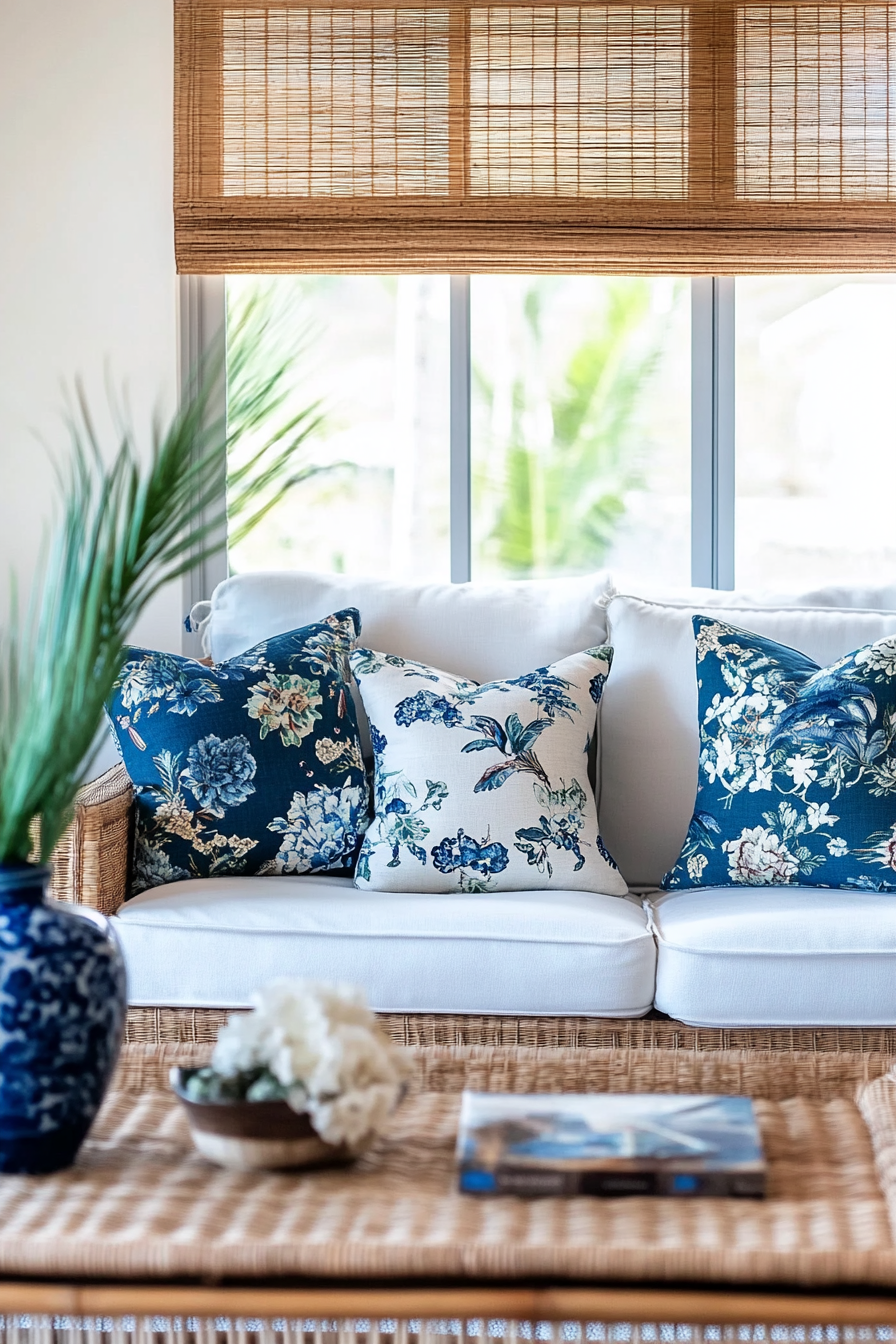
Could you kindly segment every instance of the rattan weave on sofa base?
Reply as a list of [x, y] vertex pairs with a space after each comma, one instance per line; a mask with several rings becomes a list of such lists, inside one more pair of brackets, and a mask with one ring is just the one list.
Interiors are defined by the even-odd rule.
[[[657, 1014], [637, 1019], [610, 1019], [579, 1017], [518, 1017], [489, 1015], [414, 1014], [380, 1014], [385, 1031], [397, 1042], [415, 1047], [476, 1045], [575, 1048], [626, 1048], [694, 1051], [741, 1050], [835, 1053], [845, 1052], [872, 1053], [896, 1056], [896, 1027], [810, 1028], [694, 1028]], [[131, 1007], [128, 1012], [126, 1040], [133, 1043], [206, 1042], [215, 1040], [219, 1026], [229, 1017], [228, 1009]]]

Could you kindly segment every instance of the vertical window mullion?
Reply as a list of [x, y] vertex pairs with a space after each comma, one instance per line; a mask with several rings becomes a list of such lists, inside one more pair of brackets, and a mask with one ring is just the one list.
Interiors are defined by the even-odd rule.
[[734, 277], [701, 276], [692, 278], [692, 325], [691, 374], [692, 396], [691, 575], [693, 585], [727, 590], [734, 587], [735, 521], [735, 412]]
[[715, 419], [716, 431], [715, 498], [716, 519], [715, 528], [715, 586], [720, 589], [733, 589], [735, 585], [735, 502], [736, 486], [735, 463], [735, 281], [733, 276], [713, 277], [716, 289], [715, 351]]
[[[188, 397], [195, 378], [223, 333], [226, 322], [226, 282], [223, 276], [181, 275], [178, 287], [178, 361], [181, 405]], [[183, 599], [185, 611], [189, 612], [196, 603], [208, 599], [218, 583], [229, 577], [226, 523], [222, 521], [220, 530], [211, 536], [206, 533], [193, 549], [197, 561], [183, 577]], [[208, 408], [211, 419], [225, 421], [227, 401], [226, 372], [213, 389]], [[187, 656], [200, 657], [202, 653], [198, 637], [184, 626], [181, 651]], [[226, 498], [226, 466], [220, 484], [222, 498]], [[201, 532], [208, 518], [197, 519], [197, 531]]]
[[470, 327], [470, 276], [453, 274], [450, 278], [450, 337], [449, 342], [450, 390], [450, 576], [453, 583], [469, 582], [471, 576], [472, 551], [471, 544], [471, 354]]

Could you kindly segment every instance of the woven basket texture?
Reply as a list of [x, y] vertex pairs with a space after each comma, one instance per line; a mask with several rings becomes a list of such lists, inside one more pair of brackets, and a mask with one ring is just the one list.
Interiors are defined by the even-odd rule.
[[[896, 1081], [881, 1074], [891, 1061], [871, 1054], [794, 1054], [786, 1061], [735, 1051], [687, 1052], [459, 1047], [417, 1051], [414, 1086], [383, 1139], [354, 1168], [298, 1173], [246, 1174], [215, 1169], [192, 1150], [184, 1116], [163, 1084], [170, 1063], [208, 1059], [207, 1046], [126, 1047], [115, 1084], [74, 1168], [51, 1177], [8, 1177], [0, 1186], [0, 1274], [113, 1278], [326, 1278], [490, 1280], [546, 1279], [689, 1281], [759, 1284], [896, 1286], [896, 1248], [892, 1228], [896, 1158]], [[750, 1091], [755, 1098], [770, 1167], [770, 1194], [765, 1201], [715, 1199], [478, 1199], [456, 1193], [453, 1153], [461, 1086], [499, 1090]]]
[[57, 899], [86, 905], [107, 915], [115, 913], [126, 897], [129, 874], [132, 831], [132, 788], [123, 765], [116, 765], [80, 790], [72, 823], [52, 854], [53, 873], [50, 894]]
[[[654, 1049], [701, 1052], [733, 1049], [783, 1053], [866, 1053], [896, 1056], [896, 1028], [694, 1028], [658, 1014], [636, 1019], [612, 1019], [577, 1017], [530, 1017], [483, 1015], [380, 1013], [379, 1018], [386, 1032], [396, 1042], [410, 1047], [461, 1046], [488, 1046], [545, 1048]], [[167, 1008], [131, 1007], [127, 1014], [126, 1039], [133, 1043], [212, 1043], [229, 1015], [228, 1010], [207, 1008]]]
[[[0, 1316], [0, 1344], [412, 1344], [483, 1344], [484, 1328], [490, 1340], [501, 1339], [507, 1344], [626, 1344], [664, 1344], [669, 1338], [669, 1325], [630, 1323], [622, 1332], [611, 1323], [489, 1320], [485, 1326], [481, 1317], [469, 1319], [441, 1319], [299, 1318], [222, 1315], [221, 1311], [214, 1317], [168, 1315], [107, 1317], [37, 1314]], [[738, 1328], [688, 1324], [676, 1337], [691, 1344], [739, 1344]], [[776, 1327], [775, 1344], [804, 1344], [807, 1327]], [[810, 1323], [807, 1329], [817, 1332], [810, 1338], [838, 1344], [841, 1332]], [[870, 1344], [873, 1332], [856, 1336], [855, 1328], [841, 1336], [845, 1344]], [[756, 1333], [756, 1340], [764, 1339], [764, 1333]], [[497, 1325], [503, 1333], [493, 1334]]]

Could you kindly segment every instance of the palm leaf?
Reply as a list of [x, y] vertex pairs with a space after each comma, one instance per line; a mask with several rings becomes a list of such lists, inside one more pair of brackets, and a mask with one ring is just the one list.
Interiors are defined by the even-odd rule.
[[478, 715], [472, 717], [471, 722], [472, 726], [492, 740], [503, 753], [507, 747], [507, 735], [504, 729], [498, 721], [490, 716]]
[[513, 774], [520, 768], [518, 761], [514, 760], [498, 762], [488, 768], [474, 786], [474, 793], [493, 790], [499, 787]]
[[523, 728], [522, 723], [518, 715], [514, 711], [505, 719], [505, 727], [509, 749], [514, 755], [519, 754], [520, 751], [524, 749], [520, 744], [520, 740], [523, 734]]
[[41, 857], [46, 860], [68, 824], [77, 790], [89, 775], [93, 748], [105, 704], [121, 668], [129, 632], [156, 592], [216, 549], [228, 518], [258, 520], [274, 466], [284, 471], [314, 423], [314, 410], [292, 417], [253, 452], [250, 466], [232, 482], [228, 508], [223, 489], [235, 426], [259, 428], [282, 403], [288, 367], [239, 379], [247, 364], [247, 348], [264, 324], [257, 311], [248, 311], [243, 327], [231, 335], [229, 357], [237, 372], [236, 391], [230, 390], [230, 432], [224, 418], [214, 413], [215, 394], [224, 372], [223, 338], [196, 371], [183, 405], [165, 429], [155, 422], [147, 462], [120, 410], [113, 406], [118, 442], [111, 455], [102, 448], [87, 401], [79, 385], [67, 420], [71, 451], [66, 465], [56, 467], [62, 500], [23, 614], [15, 604], [0, 646], [0, 862], [25, 862], [31, 854], [30, 827], [33, 817], [41, 816]]
[[521, 725], [514, 741], [514, 751], [518, 754], [528, 751], [550, 722], [548, 718], [532, 720], [523, 729]]
[[[542, 387], [527, 377], [526, 368], [540, 368], [544, 361], [544, 308], [551, 298], [553, 281], [533, 278], [525, 291], [519, 337], [524, 361], [506, 394], [501, 419], [507, 421], [506, 436], [495, 442], [488, 484], [495, 494], [494, 523], [484, 547], [504, 573], [520, 576], [583, 571], [603, 563], [625, 509], [625, 494], [640, 482], [642, 451], [635, 430], [639, 399], [656, 361], [659, 331], [655, 329], [649, 342], [642, 339], [650, 301], [649, 285], [643, 280], [624, 279], [608, 283], [605, 311], [573, 352], [563, 375], [554, 386]], [[474, 365], [478, 396], [493, 418], [499, 390]], [[532, 426], [548, 420], [551, 428], [549, 448], [532, 434]], [[490, 477], [500, 478], [500, 489], [494, 490]]]

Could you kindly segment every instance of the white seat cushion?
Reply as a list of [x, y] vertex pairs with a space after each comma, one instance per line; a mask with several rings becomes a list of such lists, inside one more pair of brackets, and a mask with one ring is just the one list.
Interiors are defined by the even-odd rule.
[[247, 1004], [252, 990], [279, 976], [348, 981], [363, 986], [372, 1007], [381, 1011], [492, 1013], [624, 1017], [641, 1015], [652, 1007], [656, 949], [640, 904], [626, 898], [562, 891], [439, 896], [410, 894], [370, 895], [358, 892], [347, 878], [285, 877], [194, 879], [147, 891], [127, 902], [113, 920], [127, 963], [130, 1002], [136, 1005], [239, 1007]]
[[875, 1026], [896, 1024], [896, 898], [878, 893], [814, 888], [767, 887], [750, 889], [709, 888], [661, 895], [647, 900], [658, 948], [656, 1007], [685, 1023], [700, 1026]]

